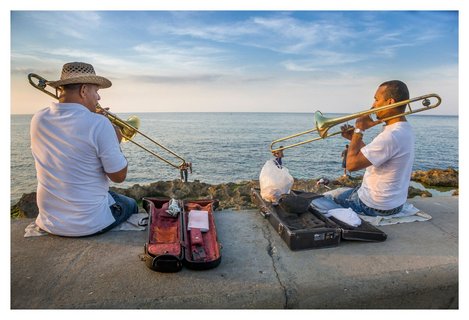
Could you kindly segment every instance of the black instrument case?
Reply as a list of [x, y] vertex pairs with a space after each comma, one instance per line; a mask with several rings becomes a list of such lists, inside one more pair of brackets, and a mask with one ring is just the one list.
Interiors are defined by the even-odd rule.
[[[332, 217], [328, 218], [324, 215], [328, 208], [323, 206], [321, 202], [322, 195], [314, 193], [292, 190], [289, 195], [280, 200], [277, 206], [261, 198], [259, 189], [254, 188], [250, 190], [252, 200], [258, 207], [261, 215], [266, 218], [292, 251], [296, 250], [313, 249], [338, 246], [342, 240], [375, 241], [385, 241], [387, 237], [385, 233], [361, 218], [361, 225], [357, 227], [352, 226]], [[318, 202], [318, 205], [311, 205], [311, 202]]]

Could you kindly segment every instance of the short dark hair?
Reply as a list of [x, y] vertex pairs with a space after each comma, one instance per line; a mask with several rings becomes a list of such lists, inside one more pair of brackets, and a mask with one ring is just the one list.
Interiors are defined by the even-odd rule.
[[76, 84], [68, 84], [58, 87], [60, 93], [60, 97], [59, 98], [63, 97], [64, 93], [66, 92], [70, 92], [77, 91], [81, 90], [81, 86], [85, 85], [82, 83], [78, 83]]
[[67, 84], [60, 87], [62, 91], [70, 91], [79, 90], [83, 84], [84, 83], [78, 83], [74, 84]]
[[409, 91], [407, 85], [403, 82], [399, 80], [390, 80], [392, 81], [387, 81], [381, 84], [380, 87], [385, 86], [386, 88], [384, 95], [385, 100], [386, 99], [390, 99], [391, 98], [398, 102], [409, 99], [410, 95], [409, 96]]

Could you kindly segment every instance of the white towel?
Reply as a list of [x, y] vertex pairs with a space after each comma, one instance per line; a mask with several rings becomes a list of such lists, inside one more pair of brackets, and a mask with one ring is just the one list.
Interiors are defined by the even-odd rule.
[[[135, 213], [130, 216], [127, 221], [124, 222], [109, 231], [141, 231], [145, 230], [148, 223], [148, 213]], [[25, 228], [25, 232], [24, 237], [32, 237], [39, 236], [48, 235], [49, 233], [41, 229], [36, 224], [34, 220]]]
[[191, 210], [189, 213], [188, 224], [188, 230], [191, 230], [192, 228], [196, 228], [201, 230], [201, 232], [206, 232], [209, 230], [208, 211], [195, 210]]
[[338, 208], [329, 210], [325, 216], [328, 217], [332, 216], [337, 219], [352, 226], [357, 227], [361, 225], [361, 220], [357, 213], [356, 213], [350, 208]]
[[391, 224], [405, 223], [417, 221], [426, 221], [432, 219], [432, 216], [428, 214], [421, 211], [410, 203], [405, 203], [402, 210], [398, 213], [393, 215], [385, 216], [375, 216], [377, 217], [361, 215], [360, 216], [362, 219], [376, 226], [393, 225]]
[[25, 228], [25, 232], [24, 237], [30, 237], [47, 235], [48, 233], [45, 231], [39, 228], [40, 227], [36, 225], [35, 221], [33, 221]]

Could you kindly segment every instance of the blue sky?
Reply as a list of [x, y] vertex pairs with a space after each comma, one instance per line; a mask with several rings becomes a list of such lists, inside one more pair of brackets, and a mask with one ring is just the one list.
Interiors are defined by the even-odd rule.
[[63, 63], [74, 61], [84, 61], [93, 64], [98, 74], [108, 77], [113, 83], [112, 87], [101, 91], [101, 104], [116, 112], [214, 111], [219, 112], [251, 111], [264, 112], [353, 112], [370, 108], [376, 87], [383, 81], [399, 78], [408, 84], [412, 97], [435, 92], [443, 97], [443, 104], [428, 114], [458, 114], [458, 11], [316, 11], [150, 11], [11, 11], [11, 113], [32, 113], [49, 104], [50, 98], [31, 87], [25, 78], [29, 72], [35, 72], [50, 80], [58, 80]]

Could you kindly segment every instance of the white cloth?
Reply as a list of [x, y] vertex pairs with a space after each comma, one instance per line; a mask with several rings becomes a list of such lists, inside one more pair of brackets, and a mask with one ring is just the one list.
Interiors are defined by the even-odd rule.
[[387, 210], [395, 208], [406, 202], [414, 158], [414, 144], [415, 138], [411, 127], [409, 123], [400, 121], [390, 125], [386, 125], [381, 133], [370, 143], [361, 149], [362, 154], [373, 164], [367, 168], [364, 175], [362, 184], [358, 192], [360, 200], [370, 207], [383, 210]]
[[73, 103], [53, 103], [51, 107], [42, 110], [35, 114], [31, 121], [31, 147], [36, 166], [38, 183], [37, 192], [37, 201], [39, 212], [36, 222], [40, 228], [54, 234], [69, 236], [80, 236], [92, 234], [101, 230], [115, 221], [109, 207], [114, 201], [108, 192], [109, 188], [109, 181], [105, 172], [113, 173], [121, 170], [128, 164], [122, 153], [113, 127], [109, 120], [103, 116], [89, 111], [85, 106]]
[[25, 228], [25, 232], [24, 237], [33, 237], [47, 235], [50, 234], [43, 230], [38, 226], [37, 225], [35, 221], [33, 221]]
[[[148, 223], [148, 217], [149, 217], [148, 213], [135, 213], [130, 216], [127, 221], [122, 223], [110, 230], [111, 231], [144, 231]], [[34, 237], [39, 236], [48, 235], [49, 233], [43, 230], [37, 225], [35, 221], [33, 221], [25, 228], [25, 232], [24, 237]]]
[[181, 208], [179, 206], [178, 200], [174, 199], [171, 199], [169, 202], [168, 210], [165, 212], [174, 217], [178, 217], [176, 216], [181, 212]]
[[209, 230], [209, 226], [208, 211], [196, 210], [191, 210], [188, 215], [188, 225], [187, 229], [190, 230], [194, 228], [195, 229], [200, 229], [201, 232], [206, 232]]
[[327, 214], [324, 215], [329, 218], [329, 217], [333, 216], [335, 218], [352, 226], [357, 227], [361, 225], [361, 220], [357, 213], [350, 208], [338, 208], [334, 209], [328, 210]]
[[381, 226], [397, 224], [402, 223], [406, 223], [418, 221], [426, 221], [432, 219], [432, 216], [428, 214], [421, 211], [410, 203], [405, 203], [402, 210], [398, 213], [393, 215], [385, 216], [375, 216], [377, 217], [361, 215], [360, 216], [362, 219], [376, 226]]

